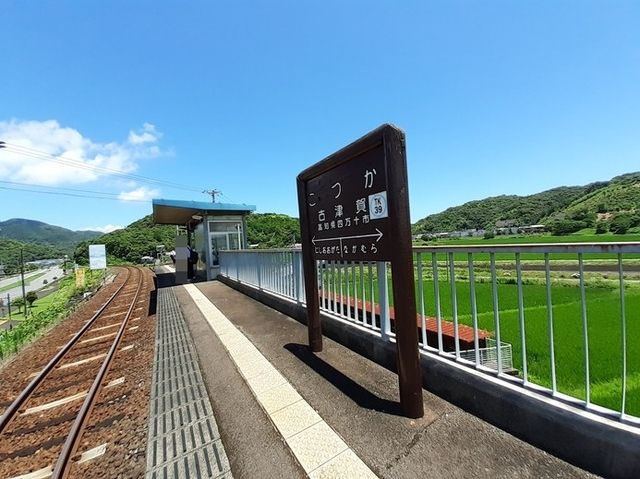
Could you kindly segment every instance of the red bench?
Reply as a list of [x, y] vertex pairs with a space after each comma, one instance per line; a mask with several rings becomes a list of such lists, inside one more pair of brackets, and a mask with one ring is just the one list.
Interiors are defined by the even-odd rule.
[[[455, 351], [454, 333], [454, 322], [442, 319], [441, 322], [443, 349], [446, 351]], [[467, 325], [459, 323], [458, 328], [459, 346], [461, 350], [474, 349], [474, 333], [473, 328]], [[349, 316], [354, 317], [353, 310], [356, 307], [358, 311], [357, 317], [362, 317], [363, 313], [363, 301], [359, 299], [356, 306], [354, 298], [338, 295], [335, 310], [339, 312], [342, 303], [342, 310], [346, 312], [348, 305], [351, 310]], [[437, 347], [438, 343], [438, 323], [437, 319], [433, 317], [425, 316], [425, 326], [428, 346]], [[320, 299], [321, 306], [329, 303], [328, 309], [334, 309], [333, 304], [335, 299], [333, 295], [321, 292]], [[479, 347], [486, 347], [486, 339], [491, 337], [491, 333], [482, 329], [478, 329], [478, 335]], [[374, 302], [374, 311], [376, 323], [380, 327], [380, 308], [378, 304]], [[416, 324], [418, 328], [419, 339], [421, 340], [422, 316], [418, 313], [416, 317]], [[393, 307], [390, 307], [391, 330], [394, 331], [395, 311]], [[365, 300], [364, 307], [368, 316], [371, 312], [371, 303]]]

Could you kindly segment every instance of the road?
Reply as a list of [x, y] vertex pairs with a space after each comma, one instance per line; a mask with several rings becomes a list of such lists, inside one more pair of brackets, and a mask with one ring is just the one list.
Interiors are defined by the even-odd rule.
[[[56, 266], [45, 270], [38, 270], [34, 272], [30, 272], [29, 275], [25, 275], [25, 292], [36, 291], [42, 288], [45, 284], [45, 280], [50, 284], [56, 278], [61, 278], [63, 275], [63, 271], [60, 267]], [[22, 289], [20, 284], [18, 286], [7, 291], [0, 292], [0, 297], [6, 299], [8, 293], [13, 298], [18, 297], [22, 295]], [[17, 278], [13, 277], [9, 280], [3, 280], [4, 285], [8, 285], [20, 280], [19, 275]], [[33, 277], [34, 275], [45, 271], [45, 274], [30, 282], [29, 281], [29, 277]], [[2, 287], [3, 283], [0, 283], [0, 287]]]
[[[4, 278], [0, 280], [0, 288], [2, 288], [10, 284], [11, 284], [21, 280], [19, 273], [18, 275], [13, 275], [9, 277]], [[25, 272], [25, 281], [28, 281], [30, 277], [40, 274], [43, 271], [39, 269], [34, 271]]]

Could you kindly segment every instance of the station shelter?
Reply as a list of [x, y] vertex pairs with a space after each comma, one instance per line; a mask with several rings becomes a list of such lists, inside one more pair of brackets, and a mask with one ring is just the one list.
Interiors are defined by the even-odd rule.
[[186, 282], [190, 258], [198, 258], [193, 263], [193, 272], [195, 278], [203, 280], [215, 279], [219, 272], [219, 252], [226, 250], [238, 250], [247, 248], [246, 229], [245, 217], [256, 209], [254, 205], [220, 203], [162, 199], [152, 199], [154, 224], [176, 225], [176, 283], [180, 284]]

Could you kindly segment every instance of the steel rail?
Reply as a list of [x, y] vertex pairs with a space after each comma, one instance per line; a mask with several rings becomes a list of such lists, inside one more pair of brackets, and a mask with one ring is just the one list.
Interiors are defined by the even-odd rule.
[[63, 479], [67, 477], [72, 463], [72, 459], [79, 445], [82, 434], [86, 425], [87, 419], [92, 410], [99, 392], [112, 364], [114, 358], [129, 321], [143, 285], [144, 274], [142, 270], [138, 269], [140, 276], [136, 293], [109, 351], [93, 383], [73, 424], [61, 451], [52, 473], [52, 478], [57, 479]]
[[123, 283], [104, 304], [87, 322], [73, 337], [49, 362], [27, 386], [22, 391], [5, 411], [0, 418], [0, 434], [2, 434], [11, 421], [15, 418], [16, 414], [24, 404], [31, 396], [44, 379], [48, 376], [69, 351], [84, 334], [95, 322], [102, 313], [111, 303], [124, 287], [131, 276], [131, 270], [127, 268], [129, 274]]

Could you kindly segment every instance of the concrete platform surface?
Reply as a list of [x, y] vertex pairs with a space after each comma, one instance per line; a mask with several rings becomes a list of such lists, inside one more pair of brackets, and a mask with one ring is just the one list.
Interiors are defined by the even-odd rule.
[[[437, 478], [553, 478], [579, 478], [596, 477], [524, 442], [490, 425], [424, 390], [425, 416], [417, 421], [401, 417], [397, 400], [397, 375], [325, 337], [324, 352], [313, 354], [306, 348], [307, 331], [305, 326], [216, 281], [195, 285], [257, 349], [368, 468], [379, 477], [388, 478], [432, 477]], [[306, 473], [264, 409], [259, 404], [238, 368], [185, 287], [175, 287], [175, 293], [194, 341], [201, 369], [231, 468], [234, 477], [304, 477]], [[336, 469], [334, 477], [348, 477]]]

